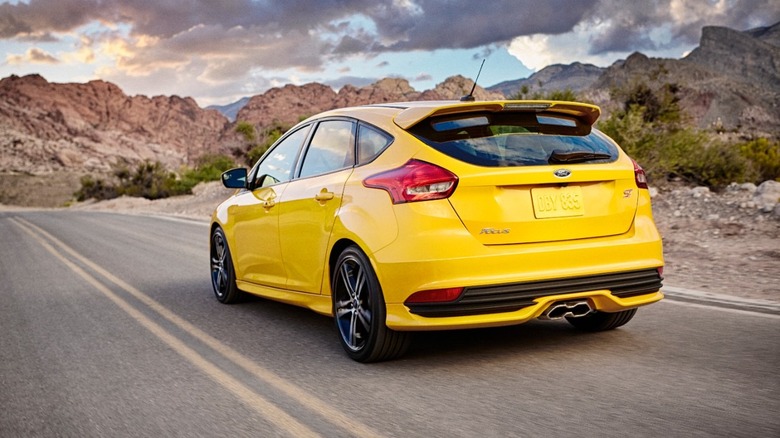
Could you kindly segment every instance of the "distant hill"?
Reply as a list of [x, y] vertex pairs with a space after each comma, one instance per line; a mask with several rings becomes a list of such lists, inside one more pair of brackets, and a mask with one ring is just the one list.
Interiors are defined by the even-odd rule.
[[211, 105], [206, 107], [206, 109], [210, 109], [218, 111], [232, 122], [236, 120], [237, 112], [242, 109], [250, 99], [249, 95], [240, 99], [232, 103], [224, 105]]
[[700, 45], [683, 59], [671, 59], [651, 58], [639, 53], [633, 54], [624, 61], [617, 62], [608, 68], [582, 95], [609, 111], [617, 104], [610, 99], [609, 90], [642, 82], [655, 89], [669, 83], [679, 88], [680, 106], [696, 127], [707, 129], [717, 125], [726, 131], [738, 132], [743, 135], [780, 137], [780, 50], [778, 34], [780, 27], [780, 23], [770, 27], [742, 32], [722, 27], [707, 27], [703, 29]]
[[576, 62], [568, 65], [560, 64], [550, 65], [533, 74], [527, 78], [502, 82], [486, 89], [490, 91], [499, 92], [508, 97], [515, 96], [525, 85], [532, 96], [535, 92], [544, 93], [552, 91], [569, 89], [573, 91], [580, 91], [589, 88], [603, 74], [606, 69], [590, 64]]

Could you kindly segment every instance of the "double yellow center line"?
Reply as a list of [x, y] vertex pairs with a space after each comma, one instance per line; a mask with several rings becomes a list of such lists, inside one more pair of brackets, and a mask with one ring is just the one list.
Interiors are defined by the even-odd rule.
[[43, 229], [20, 217], [15, 217], [10, 220], [38, 242], [50, 253], [75, 273], [113, 302], [137, 322], [217, 383], [226, 389], [271, 423], [295, 437], [315, 437], [320, 435], [309, 427], [281, 409], [265, 397], [222, 370], [133, 306], [65, 256], [63, 252], [126, 292], [163, 318], [176, 326], [258, 379], [309, 409], [319, 414], [326, 420], [350, 434], [363, 437], [367, 436], [378, 437], [379, 433], [368, 426], [352, 418], [260, 365], [178, 316], [138, 289], [125, 282], [85, 257]]

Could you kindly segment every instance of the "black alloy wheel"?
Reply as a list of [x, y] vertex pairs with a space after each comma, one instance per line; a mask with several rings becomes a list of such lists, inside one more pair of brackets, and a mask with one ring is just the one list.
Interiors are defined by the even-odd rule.
[[332, 279], [333, 307], [334, 319], [342, 346], [350, 358], [359, 362], [373, 362], [392, 359], [401, 356], [409, 348], [411, 337], [410, 333], [391, 330], [385, 324], [386, 311], [384, 299], [378, 280], [369, 260], [361, 250], [355, 246], [350, 246], [341, 253], [333, 270]]
[[224, 233], [221, 228], [217, 227], [213, 230], [210, 242], [210, 257], [212, 286], [215, 294], [218, 301], [225, 304], [230, 304], [236, 302], [240, 296], [240, 292], [236, 284], [235, 273], [229, 249]]

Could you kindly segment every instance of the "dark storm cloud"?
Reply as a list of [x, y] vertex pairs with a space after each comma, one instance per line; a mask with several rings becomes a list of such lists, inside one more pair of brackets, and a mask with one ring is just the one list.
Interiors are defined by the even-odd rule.
[[700, 40], [702, 26], [717, 25], [739, 30], [746, 30], [755, 26], [773, 24], [780, 19], [780, 6], [776, 0], [703, 0], [695, 1], [673, 0], [660, 0], [629, 2], [622, 0], [602, 0], [598, 7], [594, 9], [591, 21], [604, 24], [603, 30], [590, 41], [590, 54], [662, 49], [668, 46], [674, 46], [695, 44]]
[[508, 42], [514, 37], [539, 33], [558, 34], [570, 31], [593, 7], [597, 0], [568, 1], [564, 0], [506, 0], [453, 2], [434, 0], [420, 0], [414, 3], [420, 8], [408, 9], [385, 5], [376, 7], [367, 14], [375, 21], [381, 37], [393, 41], [386, 48], [396, 50], [410, 50], [417, 49], [432, 50], [442, 48], [472, 48], [494, 43]]
[[[338, 54], [370, 50], [404, 50], [450, 48], [470, 48], [497, 42], [506, 42], [515, 36], [543, 32], [558, 33], [567, 31], [582, 18], [597, 0], [584, 0], [571, 3], [563, 0], [543, 1], [530, 0], [462, 1], [421, 0], [415, 1], [384, 0], [369, 2], [357, 0], [326, 0], [314, 1], [290, 0], [283, 2], [264, 0], [32, 0], [27, 4], [3, 4], [0, 8], [0, 39], [36, 32], [65, 32], [96, 20], [130, 24], [133, 34], [154, 36], [166, 39], [199, 25], [214, 26], [225, 30], [237, 27], [257, 30], [261, 33], [273, 31], [282, 36], [294, 31], [316, 31], [320, 29], [345, 33], [340, 44], [335, 45]], [[333, 29], [331, 23], [341, 19], [348, 19], [358, 13], [372, 21], [377, 33], [372, 35], [361, 29]]]
[[8, 38], [26, 34], [52, 32], [62, 32], [69, 31], [99, 16], [91, 12], [102, 10], [101, 2], [93, 0], [46, 0], [40, 1], [32, 0], [29, 4], [21, 3], [14, 5], [7, 3], [0, 5], [0, 38]]
[[722, 25], [738, 29], [771, 24], [780, 17], [777, 0], [491, 0], [376, 0], [369, 2], [361, 0], [134, 0], [31, 0], [27, 3], [0, 4], [0, 39], [15, 38], [22, 41], [41, 36], [67, 32], [96, 21], [127, 26], [131, 37], [148, 37], [142, 45], [128, 44], [129, 53], [119, 61], [120, 66], [167, 65], [186, 62], [194, 56], [214, 57], [216, 65], [209, 67], [221, 73], [239, 74], [223, 64], [232, 61], [248, 62], [245, 72], [254, 67], [316, 69], [328, 61], [356, 54], [371, 56], [384, 52], [447, 49], [478, 49], [477, 57], [487, 57], [493, 48], [508, 44], [514, 37], [538, 34], [566, 34], [580, 24], [596, 29], [591, 35], [589, 52], [595, 54], [655, 49], [662, 45], [689, 44], [697, 42], [703, 25]]

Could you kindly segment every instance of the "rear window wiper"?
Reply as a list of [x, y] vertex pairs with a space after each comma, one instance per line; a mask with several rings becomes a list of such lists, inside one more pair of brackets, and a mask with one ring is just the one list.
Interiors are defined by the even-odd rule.
[[548, 164], [561, 164], [580, 163], [592, 161], [604, 160], [611, 159], [613, 155], [602, 153], [585, 151], [563, 152], [555, 150], [548, 159]]

